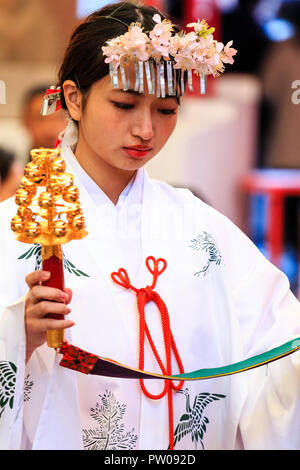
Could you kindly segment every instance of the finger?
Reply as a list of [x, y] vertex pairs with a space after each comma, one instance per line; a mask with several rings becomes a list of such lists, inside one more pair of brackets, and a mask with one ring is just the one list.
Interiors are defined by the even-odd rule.
[[43, 318], [42, 320], [40, 319], [36, 320], [36, 319], [29, 321], [27, 327], [27, 331], [29, 331], [34, 334], [35, 338], [43, 334], [50, 330], [60, 330], [67, 329], [75, 325], [74, 321], [68, 320], [57, 320], [53, 319]]
[[68, 296], [68, 300], [64, 303], [69, 304], [71, 302], [73, 293], [72, 294], [72, 290], [68, 288], [65, 288], [64, 290], [64, 294], [65, 292]]
[[70, 320], [58, 320], [50, 319], [46, 319], [42, 322], [45, 323], [46, 330], [44, 331], [55, 330], [59, 330], [66, 329], [70, 328], [75, 325], [75, 322], [74, 322]]
[[39, 284], [40, 283], [45, 281], [50, 278], [51, 274], [50, 272], [46, 271], [34, 271], [26, 276], [25, 279], [25, 280], [27, 284], [30, 289], [34, 286]]
[[52, 302], [46, 301], [42, 301], [35, 304], [30, 308], [27, 311], [27, 317], [30, 318], [43, 318], [47, 315], [51, 314], [58, 315], [68, 315], [71, 311], [72, 310], [63, 303]]
[[68, 294], [63, 292], [63, 291], [56, 288], [36, 285], [32, 287], [27, 296], [28, 301], [33, 304], [37, 303], [43, 300], [49, 300], [49, 301], [65, 303], [67, 302], [69, 298]]

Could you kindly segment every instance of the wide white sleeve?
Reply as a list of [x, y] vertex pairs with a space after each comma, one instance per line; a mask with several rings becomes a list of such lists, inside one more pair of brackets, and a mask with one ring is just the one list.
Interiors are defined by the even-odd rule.
[[[291, 292], [287, 276], [267, 260], [247, 236], [228, 219], [214, 210], [205, 208], [215, 228], [215, 239], [223, 257], [226, 282], [239, 328], [239, 336], [236, 340], [241, 348], [241, 360], [263, 353], [294, 339], [300, 337], [300, 303]], [[300, 449], [300, 352], [291, 355], [261, 367], [242, 373], [241, 378], [246, 389], [244, 404], [239, 419], [239, 432], [245, 449]]]
[[[245, 449], [258, 449], [279, 450], [300, 449], [300, 353], [296, 353], [267, 365], [247, 372], [245, 377], [248, 393], [242, 412], [239, 426], [243, 443]], [[291, 292], [287, 277], [260, 254], [253, 252], [253, 263], [248, 273], [234, 292], [237, 309], [243, 334], [244, 350], [245, 358], [264, 352], [300, 336], [300, 304]]]
[[24, 321], [24, 313], [25, 299], [23, 297], [11, 305], [3, 309], [0, 318], [0, 449], [7, 450], [13, 449], [17, 450], [22, 447], [23, 405], [25, 368], [26, 345]]
[[16, 212], [16, 206], [12, 198], [0, 204], [0, 293], [0, 449], [19, 449], [21, 445], [23, 410], [23, 396], [25, 369], [25, 356], [26, 350], [24, 313], [25, 309], [25, 296], [28, 290], [25, 280], [25, 275], [34, 270], [35, 261], [33, 257], [27, 260], [19, 259], [22, 254], [28, 250], [29, 246], [17, 241], [15, 236], [10, 229], [10, 220]]

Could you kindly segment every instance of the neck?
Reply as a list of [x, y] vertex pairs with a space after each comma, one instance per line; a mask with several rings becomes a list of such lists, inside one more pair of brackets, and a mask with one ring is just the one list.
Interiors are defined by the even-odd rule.
[[120, 195], [137, 171], [126, 171], [113, 167], [91, 152], [86, 151], [79, 138], [74, 154], [80, 165], [89, 176], [101, 189], [113, 203], [115, 206], [117, 203]]

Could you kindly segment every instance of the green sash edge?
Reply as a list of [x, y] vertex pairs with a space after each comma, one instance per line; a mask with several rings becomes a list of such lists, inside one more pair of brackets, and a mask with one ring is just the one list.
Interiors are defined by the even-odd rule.
[[247, 359], [230, 365], [214, 368], [197, 370], [192, 372], [179, 375], [172, 375], [172, 378], [184, 380], [197, 380], [214, 378], [231, 375], [252, 369], [264, 365], [293, 353], [300, 349], [300, 338], [297, 338], [264, 353], [251, 357]]
[[271, 362], [278, 360], [295, 352], [300, 349], [300, 337], [292, 340], [264, 353], [257, 355], [236, 363], [225, 366], [214, 368], [204, 369], [200, 369], [192, 372], [170, 376], [146, 371], [130, 367], [111, 359], [102, 357], [99, 356], [99, 359], [112, 363], [124, 369], [131, 370], [141, 374], [141, 376], [136, 378], [148, 378], [144, 376], [151, 378], [174, 380], [201, 380], [215, 378], [232, 375], [265, 365]]

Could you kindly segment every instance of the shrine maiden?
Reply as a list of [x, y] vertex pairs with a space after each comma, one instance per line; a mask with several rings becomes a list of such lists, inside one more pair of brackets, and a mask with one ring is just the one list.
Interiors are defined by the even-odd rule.
[[[205, 22], [194, 23], [191, 32], [180, 36], [176, 27], [153, 8], [121, 2], [93, 13], [73, 33], [59, 73], [60, 100], [70, 117], [67, 128], [60, 137], [62, 154], [78, 188], [88, 234], [86, 238], [63, 245], [66, 287], [64, 291], [41, 285], [50, 275], [41, 269], [41, 246], [20, 243], [10, 229], [10, 221], [17, 211], [14, 198], [1, 204], [0, 339], [0, 436], [2, 449], [96, 449], [100, 450], [229, 449], [300, 449], [300, 354], [296, 353], [265, 366], [235, 375], [198, 381], [174, 382], [172, 391], [162, 379], [141, 381], [82, 374], [59, 366], [61, 356], [45, 344], [46, 330], [64, 328], [67, 341], [85, 350], [136, 368], [144, 356], [144, 371], [177, 373], [228, 365], [261, 353], [300, 336], [300, 306], [290, 291], [287, 277], [264, 258], [248, 238], [225, 217], [184, 189], [175, 189], [148, 176], [143, 166], [162, 149], [175, 128], [180, 98], [184, 88], [191, 85], [191, 70], [198, 72], [204, 91], [206, 75], [223, 71], [223, 64], [232, 62], [235, 50], [213, 40], [212, 31]], [[141, 313], [136, 297], [140, 291], [145, 295], [146, 338], [142, 345], [139, 340]], [[121, 268], [126, 271], [131, 288], [123, 288], [110, 276]], [[162, 325], [161, 310], [153, 300], [153, 289], [167, 307]], [[66, 315], [64, 320], [45, 318], [50, 313]], [[172, 350], [172, 367], [165, 361], [168, 348]], [[164, 344], [167, 336], [173, 338], [170, 344]]]

